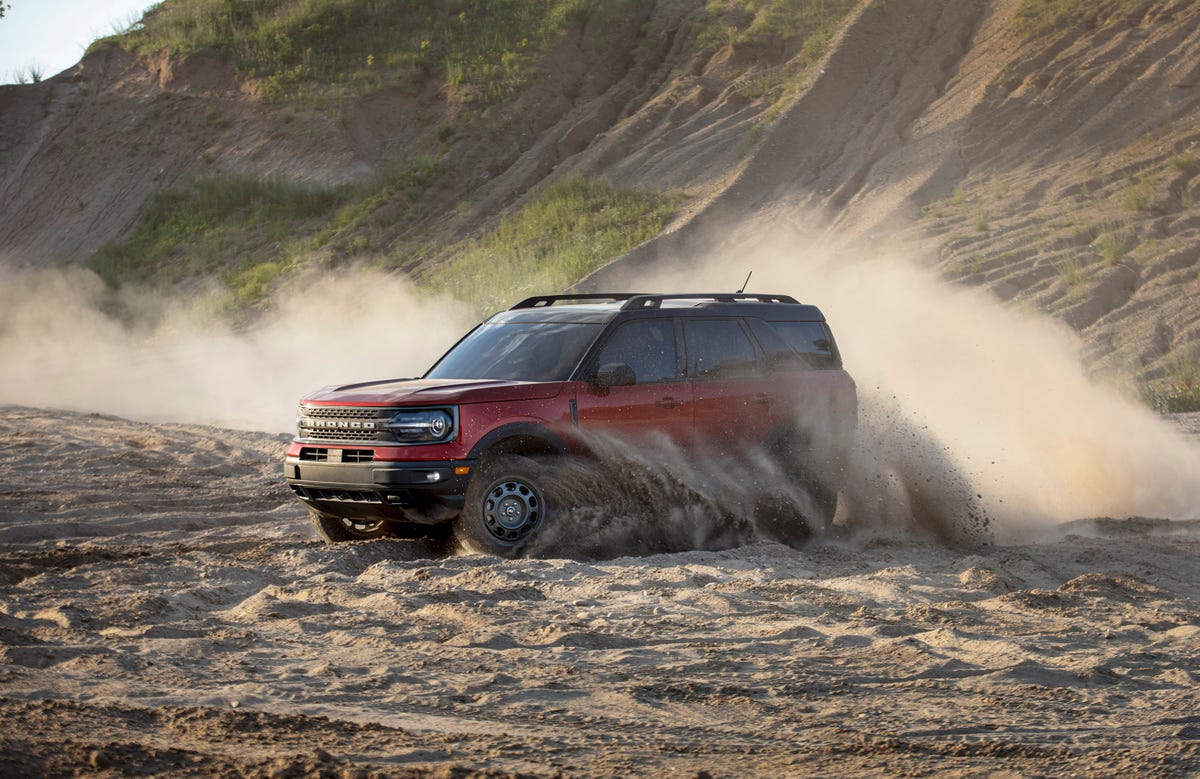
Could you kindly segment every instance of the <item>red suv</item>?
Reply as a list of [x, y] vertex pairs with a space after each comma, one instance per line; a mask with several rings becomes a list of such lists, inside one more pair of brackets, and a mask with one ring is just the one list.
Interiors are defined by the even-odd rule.
[[595, 457], [588, 435], [592, 431], [634, 439], [653, 431], [684, 451], [719, 458], [742, 458], [755, 448], [771, 454], [814, 500], [804, 520], [811, 530], [822, 530], [833, 518], [845, 455], [857, 416], [856, 386], [843, 368], [832, 333], [819, 310], [782, 294], [628, 294], [534, 296], [488, 319], [465, 336], [422, 377], [326, 387], [303, 398], [298, 411], [298, 433], [286, 454], [285, 476], [294, 493], [307, 506], [322, 537], [331, 542], [419, 532], [449, 523], [460, 544], [474, 551], [513, 557], [542, 526], [567, 519], [548, 494], [546, 461], [561, 457]]

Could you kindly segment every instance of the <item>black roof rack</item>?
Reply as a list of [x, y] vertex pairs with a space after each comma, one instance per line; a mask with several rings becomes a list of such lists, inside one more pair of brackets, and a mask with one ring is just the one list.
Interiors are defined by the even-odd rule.
[[573, 294], [534, 296], [527, 298], [512, 306], [510, 310], [551, 306], [558, 302], [609, 301], [613, 302], [627, 300], [640, 295], [636, 293], [592, 293], [590, 294]]
[[662, 302], [668, 300], [709, 300], [722, 303], [749, 302], [799, 304], [796, 299], [788, 295], [737, 293], [679, 293], [675, 294], [639, 294], [628, 297], [622, 306], [622, 310], [627, 310], [643, 308], [656, 308], [661, 307]]
[[660, 294], [636, 293], [590, 293], [534, 296], [527, 298], [512, 306], [510, 310], [548, 307], [561, 302], [569, 303], [595, 301], [616, 302], [623, 301], [621, 310], [629, 310], [649, 308], [659, 308], [665, 300], [686, 300], [711, 301], [723, 303], [746, 302], [800, 304], [797, 300], [789, 295], [752, 293], [682, 293]]

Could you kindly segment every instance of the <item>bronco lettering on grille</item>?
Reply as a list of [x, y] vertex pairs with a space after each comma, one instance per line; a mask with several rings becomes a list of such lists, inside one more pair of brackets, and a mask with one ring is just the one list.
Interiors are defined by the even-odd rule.
[[372, 430], [377, 429], [377, 423], [372, 421], [328, 419], [321, 419], [305, 418], [302, 423], [306, 427], [315, 428], [338, 429], [357, 429]]

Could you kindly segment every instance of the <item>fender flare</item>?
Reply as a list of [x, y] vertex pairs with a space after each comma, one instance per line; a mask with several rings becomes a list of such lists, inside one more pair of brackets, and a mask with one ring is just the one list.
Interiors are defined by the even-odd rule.
[[531, 422], [517, 422], [503, 425], [490, 431], [477, 441], [470, 451], [468, 457], [476, 460], [493, 451], [512, 452], [517, 453], [530, 451], [560, 455], [570, 454], [570, 449], [562, 437], [543, 425]]

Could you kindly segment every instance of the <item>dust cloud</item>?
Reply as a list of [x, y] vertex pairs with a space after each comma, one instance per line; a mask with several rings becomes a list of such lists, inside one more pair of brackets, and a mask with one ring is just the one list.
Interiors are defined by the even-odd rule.
[[657, 432], [635, 440], [623, 440], [595, 432], [585, 435], [586, 447], [597, 456], [588, 461], [542, 461], [538, 465], [546, 470], [547, 500], [564, 516], [543, 528], [522, 551], [530, 556], [566, 556], [578, 559], [601, 559], [696, 550], [723, 550], [759, 541], [771, 541], [799, 546], [824, 527], [811, 492], [800, 481], [785, 474], [780, 459], [758, 452], [735, 456], [713, 450], [685, 451]]
[[10, 271], [0, 275], [0, 403], [107, 413], [153, 422], [191, 422], [270, 432], [292, 431], [297, 398], [314, 389], [333, 383], [419, 375], [474, 323], [467, 309], [454, 301], [421, 294], [408, 282], [370, 269], [301, 277], [278, 292], [271, 313], [251, 328], [239, 330], [219, 321], [213, 313], [216, 294], [200, 294], [188, 301], [135, 290], [112, 293], [94, 273], [81, 269], [32, 272]]
[[[840, 506], [830, 525], [822, 508], [822, 490], [800, 474], [820, 468], [827, 455], [816, 450], [733, 451], [706, 444], [686, 452], [658, 433], [627, 441], [591, 432], [584, 437], [587, 448], [597, 456], [584, 462], [539, 461], [550, 502], [561, 519], [547, 525], [521, 550], [526, 555], [598, 559], [699, 550], [716, 551], [768, 540], [799, 548], [815, 536], [838, 538], [922, 537], [953, 549], [978, 550], [993, 542], [991, 520], [974, 488], [954, 462], [953, 453], [925, 430], [913, 425], [897, 404], [866, 397], [860, 410], [860, 427], [854, 440], [846, 442], [851, 454], [841, 476]], [[797, 418], [797, 423], [817, 441], [835, 437], [832, 430], [822, 431], [820, 420]]]
[[[786, 293], [821, 307], [832, 326], [848, 370], [855, 377], [864, 409], [850, 498], [861, 506], [894, 506], [898, 492], [919, 504], [954, 481], [969, 486], [955, 490], [967, 503], [976, 500], [991, 519], [998, 541], [1030, 540], [1066, 520], [1099, 516], [1200, 517], [1200, 449], [1147, 409], [1090, 378], [1080, 361], [1078, 340], [1068, 328], [1037, 313], [1006, 307], [984, 291], [953, 287], [909, 259], [884, 250], [867, 251], [823, 244], [795, 230], [759, 226], [727, 232], [729, 238], [702, 258], [689, 257], [688, 286], [732, 290], [741, 284], [747, 270], [755, 272], [747, 291]], [[668, 270], [646, 275], [635, 287], [677, 290], [679, 275]], [[964, 503], [955, 522], [961, 524], [969, 510]], [[895, 483], [881, 492], [871, 485]], [[945, 509], [947, 495], [934, 500]], [[945, 516], [931, 524], [945, 526]]]

